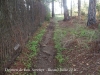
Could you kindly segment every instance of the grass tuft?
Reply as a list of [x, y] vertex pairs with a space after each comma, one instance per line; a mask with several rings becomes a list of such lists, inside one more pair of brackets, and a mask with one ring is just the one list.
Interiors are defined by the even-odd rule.
[[55, 47], [57, 50], [57, 55], [55, 57], [58, 61], [60, 66], [64, 61], [64, 56], [62, 55], [62, 51], [66, 49], [62, 46], [61, 42], [65, 36], [66, 36], [67, 32], [65, 29], [58, 27], [60, 26], [56, 24], [56, 27], [54, 33], [54, 37], [53, 38], [55, 43]]

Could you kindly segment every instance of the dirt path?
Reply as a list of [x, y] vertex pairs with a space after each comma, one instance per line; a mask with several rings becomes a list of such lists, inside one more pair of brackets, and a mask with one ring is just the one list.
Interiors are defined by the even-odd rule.
[[40, 72], [37, 72], [37, 75], [54, 75], [54, 72], [49, 72], [48, 70], [49, 68], [52, 69], [54, 68], [54, 60], [55, 54], [54, 43], [52, 37], [53, 39], [53, 35], [54, 27], [55, 24], [52, 20], [47, 28], [47, 31], [40, 44], [40, 51], [38, 55], [38, 59], [37, 66], [38, 69], [44, 69], [44, 71], [42, 72], [38, 71]]

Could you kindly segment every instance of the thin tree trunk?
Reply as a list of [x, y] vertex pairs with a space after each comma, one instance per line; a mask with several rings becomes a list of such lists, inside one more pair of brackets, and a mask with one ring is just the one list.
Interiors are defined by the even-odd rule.
[[72, 0], [71, 1], [71, 18], [72, 16]]
[[90, 26], [88, 25], [92, 25], [96, 24], [96, 0], [89, 0], [89, 4], [88, 15], [88, 20], [87, 25]]
[[52, 18], [55, 17], [54, 10], [54, 0], [52, 0]]
[[78, 16], [80, 20], [81, 18], [81, 0], [78, 0]]

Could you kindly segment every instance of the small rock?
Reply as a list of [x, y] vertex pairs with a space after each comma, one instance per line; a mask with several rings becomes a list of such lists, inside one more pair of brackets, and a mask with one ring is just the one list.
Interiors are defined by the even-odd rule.
[[80, 73], [83, 73], [83, 71], [80, 71]]
[[100, 65], [100, 62], [97, 62], [97, 65]]
[[46, 47], [46, 44], [43, 44], [45, 45], [41, 45], [44, 47]]
[[77, 65], [73, 64], [74, 67]]
[[84, 61], [81, 62], [84, 63]]
[[88, 66], [90, 64], [87, 63], [86, 65]]

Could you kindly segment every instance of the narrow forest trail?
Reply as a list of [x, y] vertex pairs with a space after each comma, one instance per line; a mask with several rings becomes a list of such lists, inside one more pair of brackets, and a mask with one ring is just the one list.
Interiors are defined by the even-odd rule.
[[36, 73], [38, 74], [36, 75], [54, 75], [54, 73], [52, 70], [50, 73], [49, 69], [53, 69], [55, 65], [54, 62], [55, 64], [55, 58], [54, 60], [55, 56], [55, 52], [53, 38], [52, 40], [53, 37], [55, 25], [55, 22], [52, 20], [51, 19], [49, 26], [47, 28], [46, 34], [44, 36], [41, 42], [40, 43], [40, 51], [39, 51], [37, 59], [38, 59], [37, 62], [37, 67], [38, 69], [42, 69], [45, 71], [41, 72], [40, 71]]
[[[55, 61], [56, 49], [55, 51], [53, 38], [55, 27], [55, 19], [51, 19], [49, 23], [45, 24], [44, 24], [43, 28], [46, 26], [46, 30], [44, 34], [43, 35], [42, 40], [37, 44], [38, 46], [38, 50], [40, 51], [38, 51], [36, 56], [32, 56], [34, 55], [34, 51], [32, 54], [32, 51], [28, 49], [24, 50], [21, 55], [17, 58], [10, 68], [11, 69], [18, 69], [22, 71], [13, 71], [9, 72], [11, 71], [6, 72], [6, 74], [4, 75], [13, 75], [11, 74], [15, 75], [19, 74], [20, 75], [55, 75], [53, 71], [49, 71], [50, 69], [54, 69], [56, 64]], [[35, 45], [34, 43], [33, 46]], [[41, 27], [41, 29], [43, 30]], [[38, 31], [40, 32], [42, 31], [40, 31]], [[50, 25], [47, 25], [48, 24]]]
[[[100, 40], [99, 38], [100, 30], [99, 30], [100, 28], [96, 29], [92, 29], [87, 27], [85, 24], [86, 23], [85, 19], [78, 22], [78, 18], [77, 17], [73, 17], [71, 20], [67, 21], [62, 21], [63, 17], [58, 15], [58, 16], [53, 19], [51, 19], [48, 26], [45, 24], [40, 30], [44, 28], [45, 29], [45, 33], [44, 31], [41, 41], [40, 39], [39, 43], [37, 43], [37, 47], [36, 49], [37, 53], [36, 56], [33, 56], [35, 49], [34, 47], [36, 42], [36, 38], [35, 40], [35, 44], [32, 40], [33, 44], [32, 47], [34, 48], [33, 51], [34, 49], [33, 53], [31, 53], [32, 51], [29, 49], [24, 50], [23, 52], [15, 62], [13, 66], [10, 68], [14, 69], [18, 68], [24, 70], [22, 69], [26, 69], [26, 70], [21, 72], [19, 71], [15, 72], [15, 71], [10, 73], [10, 72], [5, 75], [100, 75]], [[38, 33], [39, 35], [41, 34], [39, 33]]]

